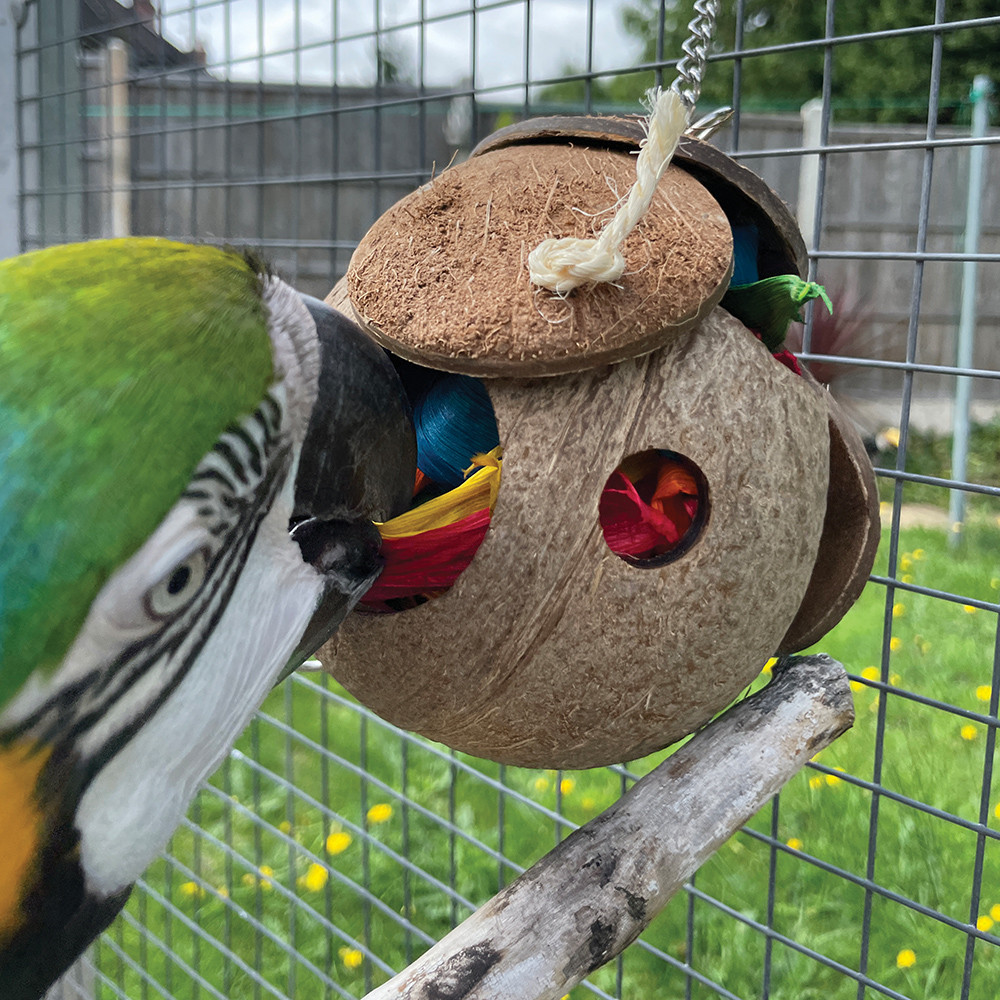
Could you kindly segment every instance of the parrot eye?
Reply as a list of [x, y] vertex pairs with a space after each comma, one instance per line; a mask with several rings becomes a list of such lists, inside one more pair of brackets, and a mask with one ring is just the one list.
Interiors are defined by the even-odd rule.
[[145, 610], [154, 619], [163, 620], [174, 616], [191, 600], [201, 587], [207, 575], [208, 563], [208, 550], [202, 547], [175, 565], [160, 581], [147, 591], [144, 600]]

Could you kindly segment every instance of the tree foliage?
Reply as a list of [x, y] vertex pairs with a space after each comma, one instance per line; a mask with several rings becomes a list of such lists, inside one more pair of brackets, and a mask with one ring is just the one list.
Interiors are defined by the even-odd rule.
[[[832, 37], [853, 39], [830, 46], [831, 97], [839, 118], [852, 120], [922, 122], [927, 119], [934, 40], [934, 0], [851, 0], [834, 5]], [[731, 53], [740, 48], [740, 104], [747, 110], [794, 110], [810, 99], [822, 96], [827, 46], [815, 42], [825, 37], [827, 3], [794, 0], [747, 0], [742, 6], [741, 42], [737, 47], [737, 3], [725, 0], [711, 53], [727, 57], [708, 64], [702, 94], [706, 106], [732, 103], [735, 62]], [[974, 75], [996, 73], [996, 54], [1000, 49], [1000, 23], [942, 29], [939, 122], [968, 120], [968, 99]], [[691, 13], [691, 0], [630, 0], [622, 15], [625, 29], [641, 44], [640, 65], [661, 66], [664, 83], [673, 79], [673, 62], [680, 56]], [[600, 80], [571, 82], [547, 89], [542, 96], [552, 100], [589, 100], [595, 104], [635, 104], [645, 89], [655, 83], [653, 69]], [[946, 0], [945, 24], [994, 17], [1000, 12], [996, 0]]]

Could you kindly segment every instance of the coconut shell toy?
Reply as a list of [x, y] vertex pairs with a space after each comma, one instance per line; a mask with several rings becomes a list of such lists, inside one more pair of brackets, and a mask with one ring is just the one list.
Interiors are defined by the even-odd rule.
[[363, 702], [389, 721], [467, 752], [513, 765], [580, 768], [633, 759], [668, 745], [701, 727], [745, 689], [771, 655], [803, 649], [824, 635], [856, 599], [871, 567], [879, 536], [874, 476], [858, 435], [828, 394], [782, 348], [785, 330], [806, 300], [824, 296], [821, 287], [805, 280], [806, 250], [788, 209], [756, 175], [685, 130], [688, 107], [667, 91], [650, 118], [549, 118], [513, 125], [484, 140], [469, 158], [397, 203], [368, 231], [329, 302], [353, 316], [393, 357], [413, 402], [419, 465], [413, 510], [381, 527], [387, 566], [381, 579], [320, 655], [325, 667]]

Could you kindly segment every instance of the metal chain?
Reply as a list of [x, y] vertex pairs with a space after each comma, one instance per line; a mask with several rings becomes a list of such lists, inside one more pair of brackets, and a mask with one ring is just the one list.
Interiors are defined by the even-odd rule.
[[694, 0], [694, 16], [687, 27], [690, 33], [681, 46], [685, 54], [677, 64], [677, 76], [671, 87], [682, 99], [689, 108], [693, 109], [700, 95], [709, 45], [714, 35], [716, 22], [719, 11], [719, 0]]

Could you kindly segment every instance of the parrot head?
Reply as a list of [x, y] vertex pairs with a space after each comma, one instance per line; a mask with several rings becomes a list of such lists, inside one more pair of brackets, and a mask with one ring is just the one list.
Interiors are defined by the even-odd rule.
[[0, 262], [0, 802], [0, 995], [9, 1000], [35, 1000], [124, 905], [134, 881], [165, 844], [202, 779], [217, 765], [273, 684], [329, 637], [381, 570], [374, 524], [405, 509], [413, 486], [415, 450], [408, 404], [391, 364], [357, 327], [321, 303], [299, 295], [251, 257], [232, 251], [152, 239], [127, 239], [53, 247]]

